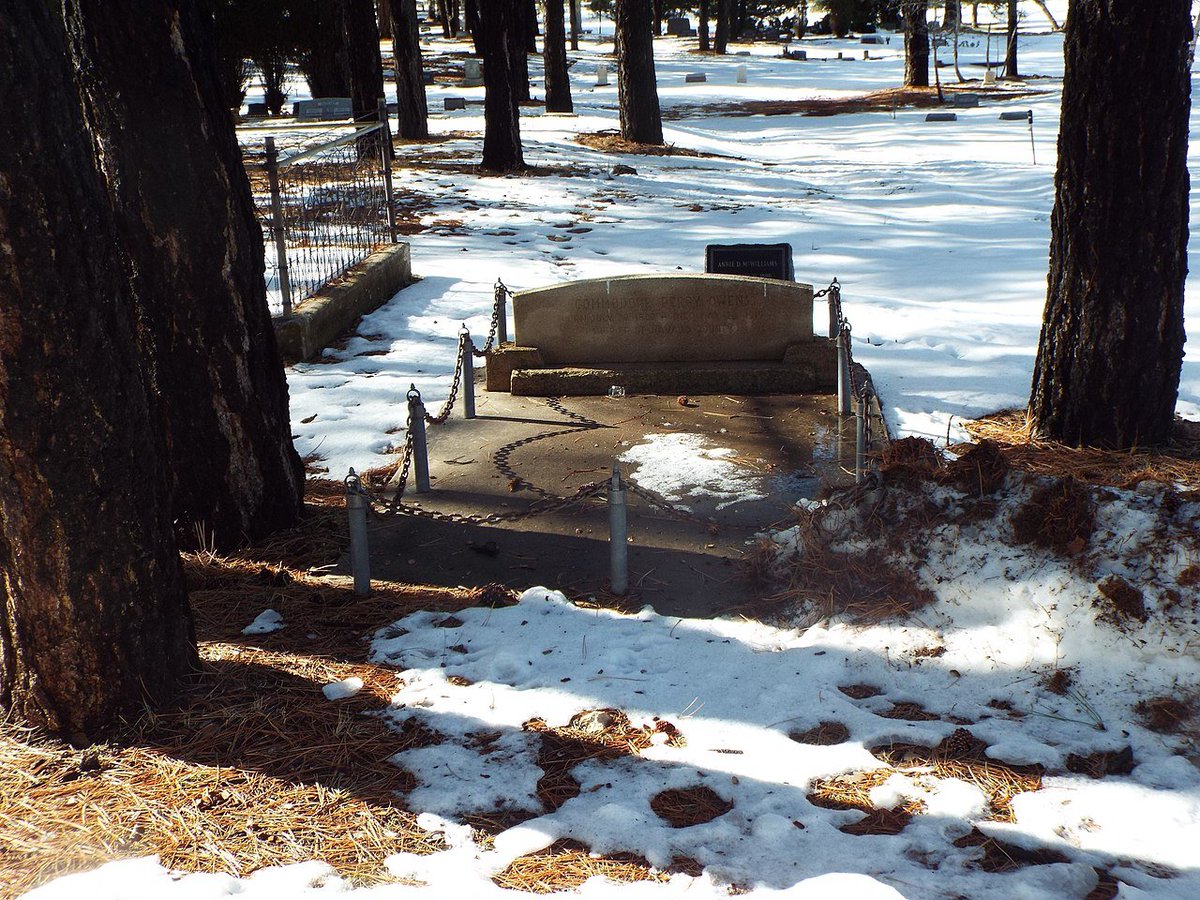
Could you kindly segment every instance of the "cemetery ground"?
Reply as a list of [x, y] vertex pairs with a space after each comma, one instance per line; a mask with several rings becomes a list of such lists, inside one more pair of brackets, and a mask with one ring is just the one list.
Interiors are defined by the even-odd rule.
[[[109, 744], [85, 751], [8, 736], [0, 769], [0, 891], [46, 897], [496, 896], [573, 889], [583, 896], [1193, 897], [1200, 893], [1200, 787], [1198, 622], [1200, 589], [1200, 451], [1191, 425], [1168, 452], [1078, 452], [1029, 441], [1019, 414], [983, 415], [1025, 402], [1044, 291], [1061, 55], [1058, 37], [1029, 38], [1024, 65], [1042, 75], [1016, 106], [1035, 110], [1036, 167], [1024, 126], [997, 120], [1009, 102], [962, 110], [956, 123], [924, 123], [924, 109], [874, 107], [833, 116], [729, 115], [719, 105], [875, 95], [900, 82], [898, 49], [812, 41], [807, 63], [776, 60], [777, 47], [718, 61], [663, 41], [659, 68], [670, 142], [693, 155], [614, 154], [578, 141], [615, 128], [614, 88], [589, 88], [594, 63], [612, 48], [589, 43], [572, 69], [578, 115], [524, 117], [529, 178], [485, 178], [474, 172], [482, 117], [478, 106], [433, 118], [439, 141], [401, 148], [397, 182], [414, 197], [413, 267], [421, 277], [320, 360], [289, 369], [295, 430], [312, 472], [305, 527], [229, 558], [203, 552], [186, 558], [204, 667], [182, 707], [142, 718]], [[404, 439], [404, 391], [415, 382], [433, 409], [447, 392], [460, 322], [483, 336], [496, 276], [518, 289], [579, 277], [702, 268], [704, 244], [733, 239], [792, 242], [800, 281], [842, 280], [856, 358], [871, 371], [895, 440], [879, 454], [879, 479], [805, 501], [744, 549], [735, 573], [760, 578], [759, 603], [722, 618], [673, 615], [588, 591], [564, 596], [516, 571], [503, 586], [376, 581], [371, 597], [357, 598], [339, 569], [346, 545], [342, 474], [387, 465]], [[681, 415], [729, 411], [720, 399], [701, 397], [615, 445], [630, 477], [681, 503], [754, 502], [719, 494], [731, 478], [697, 479], [697, 465], [731, 460], [719, 425], [692, 442]], [[1186, 361], [1179, 411], [1193, 421], [1200, 410], [1200, 370]], [[744, 492], [772, 496], [771, 473], [741, 466]], [[430, 95], [482, 95], [442, 83]], [[701, 69], [709, 81], [684, 85], [684, 74]]]

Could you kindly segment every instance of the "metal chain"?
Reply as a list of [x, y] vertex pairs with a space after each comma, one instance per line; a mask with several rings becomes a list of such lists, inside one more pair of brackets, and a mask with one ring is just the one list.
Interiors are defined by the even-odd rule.
[[644, 500], [651, 506], [678, 520], [690, 523], [699, 523], [709, 526], [715, 525], [715, 521], [710, 519], [704, 520], [692, 513], [677, 507], [661, 496], [647, 489], [638, 486], [627, 480], [624, 485], [630, 492]]
[[483, 357], [493, 348], [498, 330], [502, 312], [506, 305], [505, 299], [513, 294], [502, 281], [498, 279], [494, 289], [494, 300], [492, 314], [488, 332], [483, 348], [473, 350], [473, 354], [477, 357]]
[[463, 358], [467, 350], [469, 336], [465, 331], [459, 334], [459, 345], [455, 360], [455, 368], [452, 383], [449, 394], [440, 411], [435, 415], [431, 415], [426, 411], [424, 417], [426, 422], [430, 424], [441, 424], [447, 421], [453, 409], [459, 391], [463, 369]]

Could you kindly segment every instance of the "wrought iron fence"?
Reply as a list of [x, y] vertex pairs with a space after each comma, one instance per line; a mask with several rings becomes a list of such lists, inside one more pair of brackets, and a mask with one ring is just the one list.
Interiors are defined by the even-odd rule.
[[264, 236], [268, 302], [273, 315], [290, 315], [293, 307], [337, 279], [376, 250], [396, 240], [395, 213], [390, 164], [390, 136], [385, 115], [377, 122], [349, 122], [313, 132], [285, 132], [268, 135], [260, 143], [243, 138], [243, 154]]

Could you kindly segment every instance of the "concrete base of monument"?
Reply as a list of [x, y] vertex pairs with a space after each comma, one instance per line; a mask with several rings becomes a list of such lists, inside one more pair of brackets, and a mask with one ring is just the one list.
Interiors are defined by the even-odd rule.
[[523, 513], [550, 497], [568, 497], [586, 484], [607, 479], [615, 461], [631, 484], [668, 499], [677, 512], [669, 513], [629, 492], [629, 604], [650, 605], [662, 614], [700, 616], [719, 614], [760, 599], [778, 588], [751, 582], [741, 562], [766, 529], [790, 525], [797, 499], [814, 496], [823, 482], [846, 483], [853, 479], [855, 423], [853, 417], [839, 418], [832, 395], [739, 396], [731, 394], [689, 396], [683, 406], [677, 396], [578, 397], [554, 400], [479, 391], [475, 420], [453, 419], [428, 429], [432, 491], [405, 495], [405, 503], [427, 511], [466, 518], [457, 522], [420, 516], [406, 516], [374, 523], [370, 535], [373, 576], [412, 583], [475, 586], [495, 582], [519, 589], [539, 585], [562, 590], [571, 598], [603, 597], [609, 584], [608, 510], [602, 497], [494, 524], [473, 518]]

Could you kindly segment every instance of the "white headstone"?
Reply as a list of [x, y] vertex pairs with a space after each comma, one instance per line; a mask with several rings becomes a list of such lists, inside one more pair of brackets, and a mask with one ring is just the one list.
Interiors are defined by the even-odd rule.
[[464, 61], [464, 76], [460, 86], [477, 86], [483, 84], [482, 70], [480, 60], [468, 57]]
[[747, 83], [747, 67], [744, 65], [739, 65], [736, 70], [736, 82], [742, 84]]
[[608, 77], [608, 68], [606, 64], [601, 63], [596, 66], [596, 86], [606, 86], [609, 84]]

